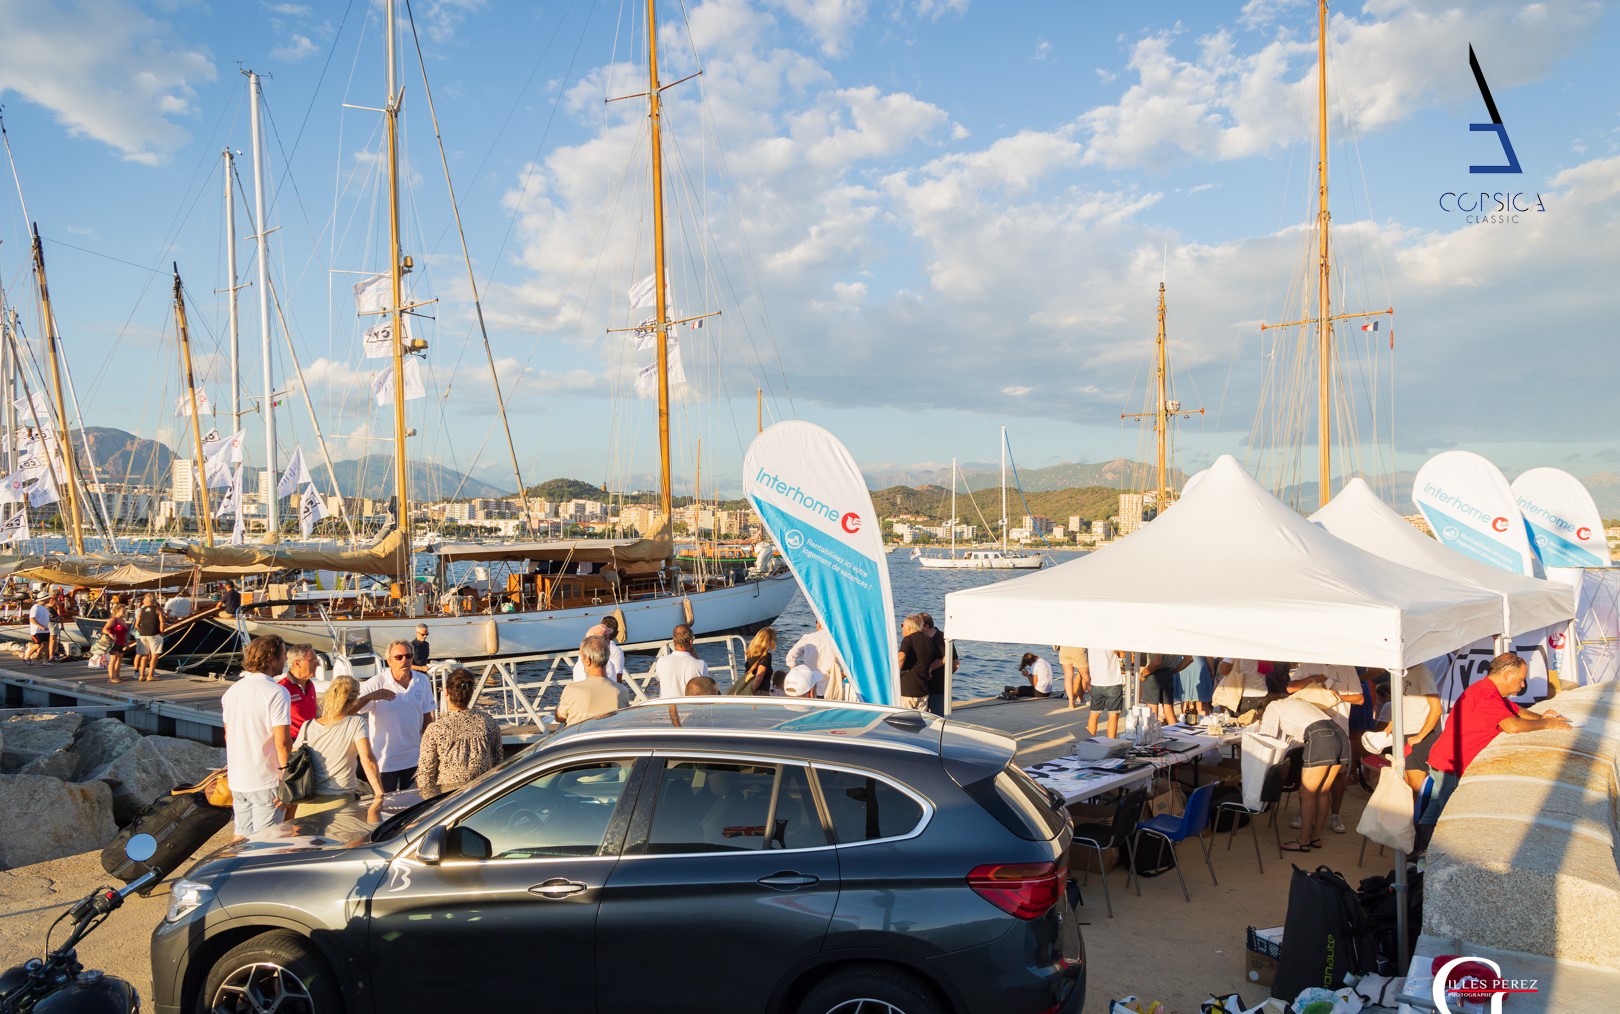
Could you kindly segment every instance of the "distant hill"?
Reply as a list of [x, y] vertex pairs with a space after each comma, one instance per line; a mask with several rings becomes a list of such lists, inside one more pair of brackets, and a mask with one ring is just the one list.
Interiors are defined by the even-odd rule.
[[1589, 491], [1592, 495], [1602, 517], [1606, 519], [1620, 519], [1620, 474], [1605, 472], [1586, 477], [1583, 481]]
[[563, 502], [576, 499], [604, 502], [608, 499], [608, 494], [603, 491], [600, 486], [572, 478], [554, 478], [527, 488], [526, 492], [529, 497], [552, 502]]
[[[175, 455], [167, 445], [116, 428], [104, 427], [87, 427], [83, 432], [83, 441], [89, 444], [98, 474], [104, 481], [161, 484], [167, 482], [171, 463]], [[73, 442], [76, 451], [82, 456], [79, 434], [75, 433]]]
[[[1023, 489], [1029, 492], [1094, 487], [1107, 487], [1118, 490], [1137, 488], [1149, 481], [1155, 469], [1147, 464], [1121, 458], [1095, 464], [1065, 463], [1033, 469], [1018, 469], [1017, 478]], [[878, 490], [900, 485], [913, 487], [940, 486], [948, 490], [951, 484], [951, 471], [949, 467], [920, 466], [877, 469], [864, 473], [869, 489]], [[959, 464], [961, 479], [959, 491], [970, 489], [976, 491], [1000, 486], [1000, 463], [973, 463]], [[1179, 487], [1186, 479], [1180, 470], [1170, 470], [1172, 482]], [[1009, 486], [1014, 485], [1013, 472], [1009, 469]]]
[[[410, 465], [410, 495], [413, 500], [462, 499], [477, 497], [495, 498], [510, 495], [511, 491], [471, 477], [442, 465], [418, 462]], [[386, 500], [394, 493], [393, 455], [374, 454], [361, 458], [333, 462], [340, 489], [344, 495]], [[311, 472], [317, 476], [319, 486], [324, 487], [324, 465], [311, 460]]]
[[[1058, 524], [1067, 524], [1069, 516], [1079, 516], [1089, 521], [1105, 519], [1117, 513], [1119, 490], [1104, 486], [1091, 486], [1074, 489], [1052, 490], [1026, 494], [1022, 501], [1014, 490], [1009, 497], [1008, 512], [1015, 527], [1026, 513], [1048, 517]], [[900, 515], [919, 515], [941, 524], [950, 517], [950, 490], [937, 486], [912, 487], [893, 486], [872, 492], [873, 503], [880, 517], [888, 518]], [[959, 492], [957, 500], [957, 512], [960, 520], [966, 524], [995, 526], [1000, 513], [999, 493], [980, 491], [971, 497]]]

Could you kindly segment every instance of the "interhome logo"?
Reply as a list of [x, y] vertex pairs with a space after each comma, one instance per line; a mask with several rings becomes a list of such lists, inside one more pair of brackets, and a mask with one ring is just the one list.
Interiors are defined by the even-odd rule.
[[[1468, 190], [1463, 192], [1446, 192], [1438, 199], [1441, 209], [1449, 213], [1464, 213], [1466, 224], [1517, 224], [1522, 215], [1532, 212], [1543, 213], [1546, 209], [1539, 193], [1505, 191], [1483, 192]], [[1522, 169], [1475, 52], [1469, 45], [1469, 64], [1491, 122], [1469, 124], [1469, 131], [1495, 134], [1507, 162], [1500, 164], [1469, 165], [1470, 174], [1523, 174]]]
[[1500, 966], [1489, 958], [1460, 956], [1445, 962], [1435, 971], [1432, 994], [1436, 1009], [1442, 1014], [1469, 1014], [1480, 1009], [1480, 1005], [1488, 1005], [1489, 1014], [1502, 1014], [1504, 996], [1515, 993], [1537, 993], [1538, 979], [1503, 979]]
[[841, 512], [833, 506], [804, 491], [800, 486], [790, 484], [761, 467], [756, 474], [756, 481], [763, 487], [771, 490], [783, 498], [793, 502], [813, 515], [837, 523], [844, 532], [855, 535], [862, 528], [863, 520], [857, 512]]

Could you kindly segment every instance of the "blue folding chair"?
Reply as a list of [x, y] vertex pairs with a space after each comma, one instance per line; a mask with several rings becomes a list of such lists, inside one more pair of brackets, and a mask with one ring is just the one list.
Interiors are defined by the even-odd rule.
[[[1132, 855], [1140, 855], [1140, 836], [1145, 833], [1160, 837], [1169, 845], [1175, 870], [1186, 900], [1191, 901], [1179, 863], [1175, 845], [1189, 837], [1196, 837], [1201, 847], [1214, 884], [1219, 886], [1213, 867], [1211, 847], [1202, 834], [1208, 826], [1211, 800], [1216, 784], [1212, 782], [1194, 790], [1188, 798], [1184, 811], [1180, 816], [1161, 814], [1137, 825]], [[1137, 894], [1141, 894], [1139, 875], [1137, 881]]]

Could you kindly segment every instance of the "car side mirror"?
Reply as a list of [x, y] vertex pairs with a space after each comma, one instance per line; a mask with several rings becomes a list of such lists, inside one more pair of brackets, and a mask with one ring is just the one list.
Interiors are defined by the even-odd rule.
[[489, 859], [492, 854], [492, 845], [488, 838], [470, 828], [459, 826], [450, 830], [448, 834], [447, 848], [451, 854], [468, 859]]
[[420, 861], [429, 865], [436, 865], [443, 859], [448, 831], [444, 826], [435, 826], [427, 832], [417, 850], [417, 856]]

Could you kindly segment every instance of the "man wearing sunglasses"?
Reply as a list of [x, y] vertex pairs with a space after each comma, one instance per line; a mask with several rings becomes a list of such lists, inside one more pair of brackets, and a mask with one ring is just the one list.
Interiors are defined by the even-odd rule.
[[388, 669], [366, 680], [361, 687], [362, 712], [368, 716], [369, 737], [376, 756], [384, 792], [408, 789], [414, 781], [419, 758], [422, 733], [434, 719], [435, 705], [429, 680], [413, 672], [414, 649], [408, 640], [394, 640], [388, 646], [385, 653]]

